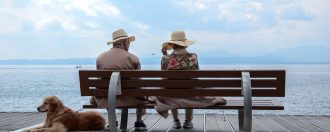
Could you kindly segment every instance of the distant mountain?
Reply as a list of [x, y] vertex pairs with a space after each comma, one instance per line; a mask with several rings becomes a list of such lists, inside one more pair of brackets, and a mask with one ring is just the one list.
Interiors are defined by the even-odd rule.
[[14, 59], [4, 60], [0, 60], [0, 64], [15, 65], [82, 65], [95, 64], [96, 60], [95, 58], [69, 58], [65, 59]]
[[[322, 61], [315, 61], [298, 60], [285, 58], [273, 57], [268, 57], [262, 56], [264, 57], [200, 57], [199, 60], [199, 64], [203, 65], [204, 64], [321, 64], [326, 64], [324, 63], [330, 64], [330, 62]], [[96, 59], [94, 58], [76, 58], [74, 59], [63, 59], [41, 60], [29, 60], [25, 59], [5, 60], [0, 60], [0, 65], [95, 65]], [[156, 65], [160, 64], [160, 58], [140, 58], [140, 61], [142, 65]]]
[[287, 62], [296, 62], [315, 63], [330, 63], [330, 58], [329, 60], [330, 54], [330, 48], [313, 46], [299, 46], [301, 47], [297, 47], [279, 50], [265, 55], [264, 54], [263, 58], [276, 58], [279, 60]]
[[[229, 52], [222, 50], [215, 50], [207, 52], [211, 56], [205, 56], [205, 54], [198, 53], [199, 64], [330, 64], [330, 48], [311, 46], [300, 46], [302, 47], [297, 47], [285, 49], [278, 50], [274, 52], [260, 56], [254, 57], [241, 57]], [[13, 65], [95, 65], [96, 59], [94, 58], [69, 58], [65, 59], [20, 59], [0, 60], [0, 64]], [[161, 56], [154, 56], [150, 57], [139, 58], [142, 65], [147, 65], [154, 64], [156, 65], [160, 64]]]

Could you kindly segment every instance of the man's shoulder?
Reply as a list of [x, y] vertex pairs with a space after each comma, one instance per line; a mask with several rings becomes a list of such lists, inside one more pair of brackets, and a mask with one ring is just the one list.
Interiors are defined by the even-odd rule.
[[100, 54], [99, 54], [97, 58], [101, 58], [107, 54], [109, 54], [110, 50], [106, 50], [108, 51], [105, 51]]
[[128, 52], [127, 52], [129, 56], [138, 60], [139, 59], [135, 54]]

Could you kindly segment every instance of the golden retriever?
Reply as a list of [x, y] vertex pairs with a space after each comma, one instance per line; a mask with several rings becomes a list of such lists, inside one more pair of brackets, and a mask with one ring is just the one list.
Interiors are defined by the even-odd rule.
[[60, 99], [55, 96], [46, 96], [43, 101], [42, 105], [37, 108], [38, 112], [47, 112], [45, 120], [43, 125], [39, 127], [30, 129], [29, 130], [25, 130], [25, 132], [57, 132], [78, 131], [99, 130], [105, 129], [104, 128], [105, 124], [105, 120], [102, 116], [101, 114], [94, 112], [77, 112], [72, 110], [64, 105]]

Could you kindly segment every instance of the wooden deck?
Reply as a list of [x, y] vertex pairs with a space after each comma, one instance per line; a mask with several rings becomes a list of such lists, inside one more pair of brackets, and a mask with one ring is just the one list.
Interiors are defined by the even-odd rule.
[[[304, 115], [253, 115], [253, 132], [263, 132], [268, 131], [277, 132], [288, 131], [303, 132], [307, 132], [330, 131], [330, 116]], [[189, 130], [191, 132], [201, 132], [205, 131], [210, 132], [217, 132], [222, 131], [227, 132], [238, 131], [238, 120], [237, 115], [233, 114], [211, 114], [195, 114], [193, 122], [194, 124], [194, 128]], [[0, 131], [21, 131], [23, 128], [34, 125], [39, 124], [43, 121], [44, 115], [43, 113], [8, 113], [0, 112]], [[183, 129], [176, 130], [172, 128], [173, 123], [170, 115], [168, 119], [161, 118], [161, 115], [149, 113], [143, 117], [144, 121], [148, 127], [148, 132], [151, 131], [176, 131], [174, 132], [182, 131], [186, 131]], [[128, 121], [128, 131], [134, 131], [135, 114], [129, 114]], [[184, 122], [184, 115], [180, 115], [180, 119]], [[105, 113], [103, 117], [106, 117]], [[120, 115], [118, 114], [119, 119]]]

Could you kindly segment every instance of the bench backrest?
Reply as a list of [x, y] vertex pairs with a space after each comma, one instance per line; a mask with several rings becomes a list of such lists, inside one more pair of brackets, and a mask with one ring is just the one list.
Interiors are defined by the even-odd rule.
[[[136, 71], [120, 71], [98, 70], [80, 70], [79, 72], [81, 95], [84, 96], [99, 96], [106, 97], [108, 94], [109, 80], [113, 72], [120, 72], [122, 95], [133, 96], [242, 96], [241, 92], [242, 78], [242, 71], [238, 70], [209, 70], [187, 71], [152, 71], [148, 70]], [[263, 97], [285, 97], [285, 70], [244, 70], [244, 72], [249, 72], [251, 81], [252, 92], [252, 96]]]

